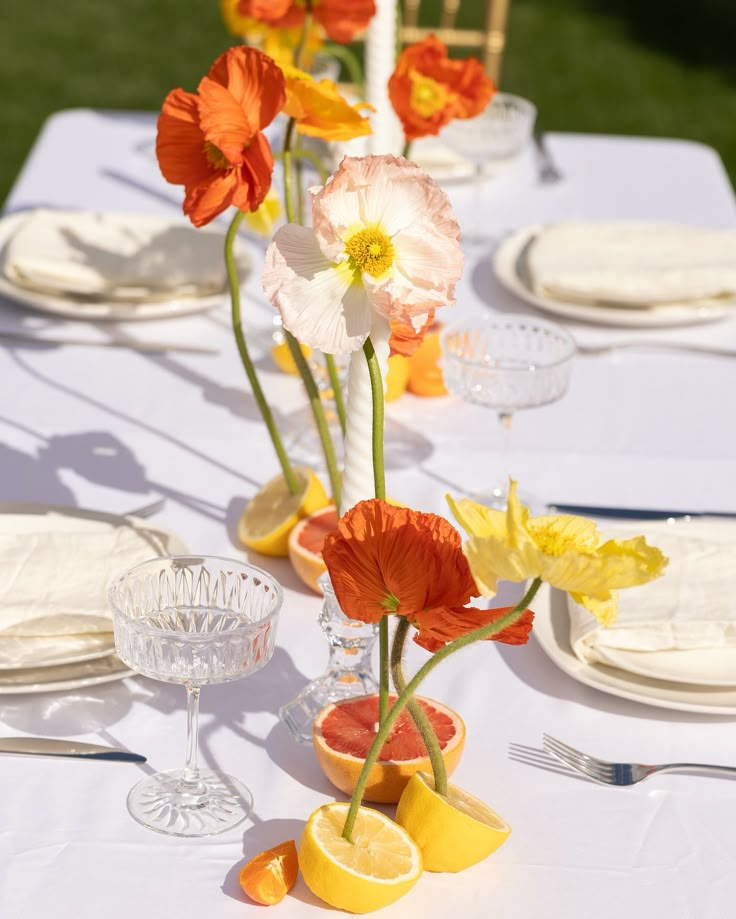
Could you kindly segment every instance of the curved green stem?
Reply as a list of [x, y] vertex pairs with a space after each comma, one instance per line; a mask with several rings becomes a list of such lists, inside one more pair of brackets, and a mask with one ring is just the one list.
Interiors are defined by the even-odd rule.
[[384, 448], [383, 436], [384, 432], [384, 402], [383, 383], [379, 363], [371, 339], [367, 338], [363, 347], [367, 362], [371, 387], [373, 418], [372, 441], [372, 456], [373, 460], [375, 497], [384, 500], [386, 496], [385, 487]]
[[328, 173], [321, 159], [316, 152], [303, 147], [297, 147], [292, 150], [292, 155], [295, 159], [308, 161], [314, 166], [318, 173], [320, 178], [321, 184], [326, 184], [328, 177]]
[[350, 82], [361, 92], [364, 84], [363, 74], [363, 70], [358, 57], [349, 47], [333, 43], [326, 43], [323, 47], [323, 52], [339, 60], [345, 67], [348, 73]]
[[334, 356], [325, 352], [324, 356], [337, 413], [343, 436], [345, 436], [347, 427], [346, 418], [346, 412], [341, 382], [337, 371]]
[[[330, 480], [333, 499], [339, 508], [341, 497], [341, 482], [336, 459], [334, 447], [329, 431], [324, 409], [314, 377], [297, 341], [291, 333], [285, 330], [287, 344], [305, 388], [320, 439]], [[287, 127], [283, 150], [284, 196], [287, 222], [294, 222], [294, 211], [292, 179], [292, 152], [291, 147], [296, 123], [294, 118], [290, 118]]]
[[[441, 747], [433, 727], [424, 710], [416, 699], [412, 698], [407, 701], [407, 708], [421, 737], [429, 756], [433, 772], [435, 789], [439, 794], [447, 795], [447, 773]], [[406, 689], [406, 683], [403, 670], [403, 655], [404, 645], [410, 624], [406, 617], [400, 616], [394, 635], [391, 652], [391, 672], [395, 689], [399, 695]]]
[[305, 5], [305, 17], [297, 46], [294, 52], [293, 61], [294, 67], [300, 68], [301, 64], [301, 59], [312, 23], [313, 14], [312, 13], [312, 0], [306, 0]]
[[523, 613], [533, 599], [542, 583], [541, 578], [536, 577], [520, 602], [508, 613], [497, 620], [479, 628], [449, 643], [439, 650], [417, 671], [401, 693], [387, 715], [386, 719], [382, 721], [366, 758], [353, 793], [342, 836], [350, 842], [354, 825], [370, 772], [397, 718], [424, 678], [441, 662], [456, 651], [476, 641], [488, 638], [514, 623]]
[[333, 441], [330, 435], [323, 404], [314, 377], [297, 340], [290, 332], [284, 330], [287, 343], [291, 354], [304, 385], [318, 432], [323, 451], [333, 497], [336, 507], [340, 508], [342, 483], [338, 468]]
[[285, 452], [282, 441], [259, 381], [249, 353], [242, 328], [239, 285], [233, 250], [234, 242], [238, 228], [244, 216], [244, 211], [237, 210], [227, 231], [225, 243], [225, 259], [231, 302], [232, 325], [241, 361], [251, 386], [252, 391], [280, 463], [285, 480], [291, 494], [297, 494], [299, 487], [297, 478]]

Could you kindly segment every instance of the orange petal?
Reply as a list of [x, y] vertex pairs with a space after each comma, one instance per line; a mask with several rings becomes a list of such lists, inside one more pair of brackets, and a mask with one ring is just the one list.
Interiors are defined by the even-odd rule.
[[298, 857], [294, 840], [289, 840], [263, 852], [251, 859], [241, 870], [239, 880], [242, 888], [251, 899], [263, 905], [274, 905], [280, 902], [294, 885], [298, 874]]
[[314, 19], [323, 26], [328, 36], [334, 41], [341, 43], [348, 43], [352, 41], [356, 33], [366, 28], [376, 11], [374, 0], [323, 0], [314, 6]]
[[198, 86], [200, 124], [206, 140], [213, 144], [227, 159], [231, 165], [238, 165], [242, 162], [243, 148], [251, 141], [257, 130], [249, 116], [231, 94], [226, 87], [208, 77], [204, 77]]
[[183, 210], [195, 226], [202, 226], [208, 223], [227, 208], [232, 202], [237, 182], [236, 171], [232, 169], [227, 171], [216, 173], [207, 181], [196, 186], [187, 186]]
[[156, 153], [163, 176], [170, 184], [195, 185], [207, 180], [214, 171], [205, 156], [205, 139], [199, 124], [197, 102], [196, 96], [181, 89], [176, 89], [169, 93], [164, 101], [158, 121], [156, 145]]
[[264, 200], [271, 186], [274, 163], [272, 152], [268, 141], [264, 134], [258, 132], [243, 153], [243, 161], [238, 171], [238, 183], [233, 198], [233, 204], [242, 210], [251, 211], [257, 210]]
[[225, 87], [245, 114], [253, 132], [260, 130], [267, 126], [282, 109], [285, 101], [285, 79], [282, 71], [270, 57], [254, 48], [241, 45], [228, 50], [217, 59], [208, 71], [207, 78]]
[[[508, 607], [493, 609], [479, 609], [472, 607], [438, 607], [417, 613], [409, 618], [418, 631], [414, 638], [415, 642], [430, 652], [435, 652], [454, 639], [461, 637], [483, 626], [496, 621], [511, 611], [514, 607]], [[516, 622], [486, 639], [509, 644], [526, 644], [533, 624], [534, 613], [528, 608]]]

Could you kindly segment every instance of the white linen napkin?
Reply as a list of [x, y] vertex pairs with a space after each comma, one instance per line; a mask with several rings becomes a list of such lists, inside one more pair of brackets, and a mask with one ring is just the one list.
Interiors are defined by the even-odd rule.
[[546, 227], [534, 238], [526, 253], [526, 268], [533, 291], [540, 296], [569, 302], [613, 304], [635, 308], [649, 308], [661, 305], [699, 305], [733, 299], [736, 306], [736, 231], [718, 231], [686, 226], [653, 223], [568, 221]]
[[155, 527], [123, 523], [115, 525], [58, 515], [40, 515], [37, 522], [26, 516], [15, 532], [12, 526], [14, 515], [3, 515], [0, 519], [0, 554], [3, 576], [0, 580], [0, 641], [17, 637], [64, 636], [112, 631], [112, 620], [107, 597], [107, 585], [117, 576], [136, 563], [153, 557], [186, 551], [177, 538]]
[[4, 254], [3, 271], [7, 279], [19, 286], [49, 294], [66, 295], [95, 300], [141, 302], [213, 295], [224, 290], [226, 278], [223, 254], [224, 234], [220, 230], [196, 228], [185, 223], [152, 216], [101, 212], [39, 209], [31, 212], [8, 241]]
[[616, 624], [605, 629], [588, 612], [568, 598], [571, 646], [579, 659], [590, 664], [603, 664], [657, 679], [711, 685], [736, 685], [736, 523], [706, 518], [699, 520], [654, 523], [639, 527], [629, 522], [626, 526], [606, 527], [606, 534], [623, 538], [642, 532], [670, 558], [669, 564], [662, 577], [648, 584], [620, 591], [619, 614]]

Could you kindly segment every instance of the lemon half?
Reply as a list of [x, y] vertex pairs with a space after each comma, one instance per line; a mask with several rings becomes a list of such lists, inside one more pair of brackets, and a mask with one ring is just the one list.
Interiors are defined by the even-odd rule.
[[245, 546], [266, 555], [284, 557], [288, 556], [288, 539], [291, 531], [298, 521], [327, 505], [329, 501], [326, 491], [314, 472], [306, 467], [293, 467], [299, 486], [296, 494], [291, 494], [283, 475], [278, 475], [265, 484], [249, 502], [238, 523], [238, 537]]
[[312, 892], [333, 907], [356, 913], [368, 912], [390, 904], [408, 892], [418, 880], [422, 872], [422, 858], [419, 849], [407, 832], [382, 813], [364, 806], [359, 809], [350, 843], [341, 836], [349, 807], [348, 803], [336, 802], [319, 807], [309, 818], [299, 846], [299, 864], [304, 880]]
[[398, 803], [396, 821], [405, 828], [420, 848], [425, 870], [437, 872], [457, 872], [481, 861], [503, 844], [511, 832], [511, 827], [497, 814], [478, 799], [454, 785], [449, 784], [447, 798], [435, 792], [433, 778], [423, 773], [416, 773], [409, 781]]

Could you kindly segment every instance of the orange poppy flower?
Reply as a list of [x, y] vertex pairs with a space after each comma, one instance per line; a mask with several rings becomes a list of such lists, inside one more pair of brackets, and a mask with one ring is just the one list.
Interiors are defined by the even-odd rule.
[[369, 119], [359, 113], [361, 108], [374, 109], [365, 102], [352, 105], [341, 95], [335, 82], [325, 79], [316, 82], [307, 72], [291, 67], [284, 67], [287, 97], [284, 109], [286, 114], [295, 119], [297, 131], [303, 135], [322, 138], [329, 141], [346, 141], [372, 132]]
[[196, 227], [206, 224], [232, 204], [244, 211], [256, 211], [270, 189], [274, 162], [270, 146], [262, 131], [283, 107], [285, 100], [285, 83], [282, 71], [268, 56], [253, 48], [239, 46], [230, 49], [217, 59], [199, 85], [197, 95], [177, 88], [166, 96], [158, 122], [156, 151], [162, 174], [169, 183], [183, 185], [185, 189], [184, 211]]
[[[340, 43], [350, 43], [356, 34], [367, 27], [376, 10], [374, 0], [312, 0], [313, 19], [323, 27], [329, 38]], [[241, 16], [256, 18], [278, 28], [291, 27], [302, 24], [305, 18], [305, 9], [303, 0], [239, 0], [238, 11]]]
[[[480, 610], [464, 606], [478, 591], [463, 552], [460, 534], [446, 519], [434, 514], [418, 512], [409, 508], [392, 506], [378, 499], [360, 501], [340, 519], [337, 529], [325, 538], [323, 555], [337, 599], [347, 617], [375, 623], [387, 614], [405, 616], [417, 630], [416, 642], [431, 651], [503, 615], [498, 611]], [[515, 625], [493, 636], [494, 640], [518, 644], [527, 641], [533, 614], [528, 610]]]
[[495, 91], [495, 86], [491, 78], [486, 74], [480, 61], [472, 57], [463, 60], [449, 59], [446, 45], [432, 35], [421, 41], [408, 46], [400, 54], [388, 86], [391, 103], [402, 124], [405, 136], [408, 141], [424, 136], [437, 134], [452, 118], [471, 118], [483, 111]]
[[416, 330], [411, 324], [395, 321], [390, 322], [391, 333], [389, 340], [390, 355], [401, 355], [405, 357], [411, 357], [421, 345], [425, 335], [435, 323], [435, 310], [430, 310], [426, 320], [420, 329]]

